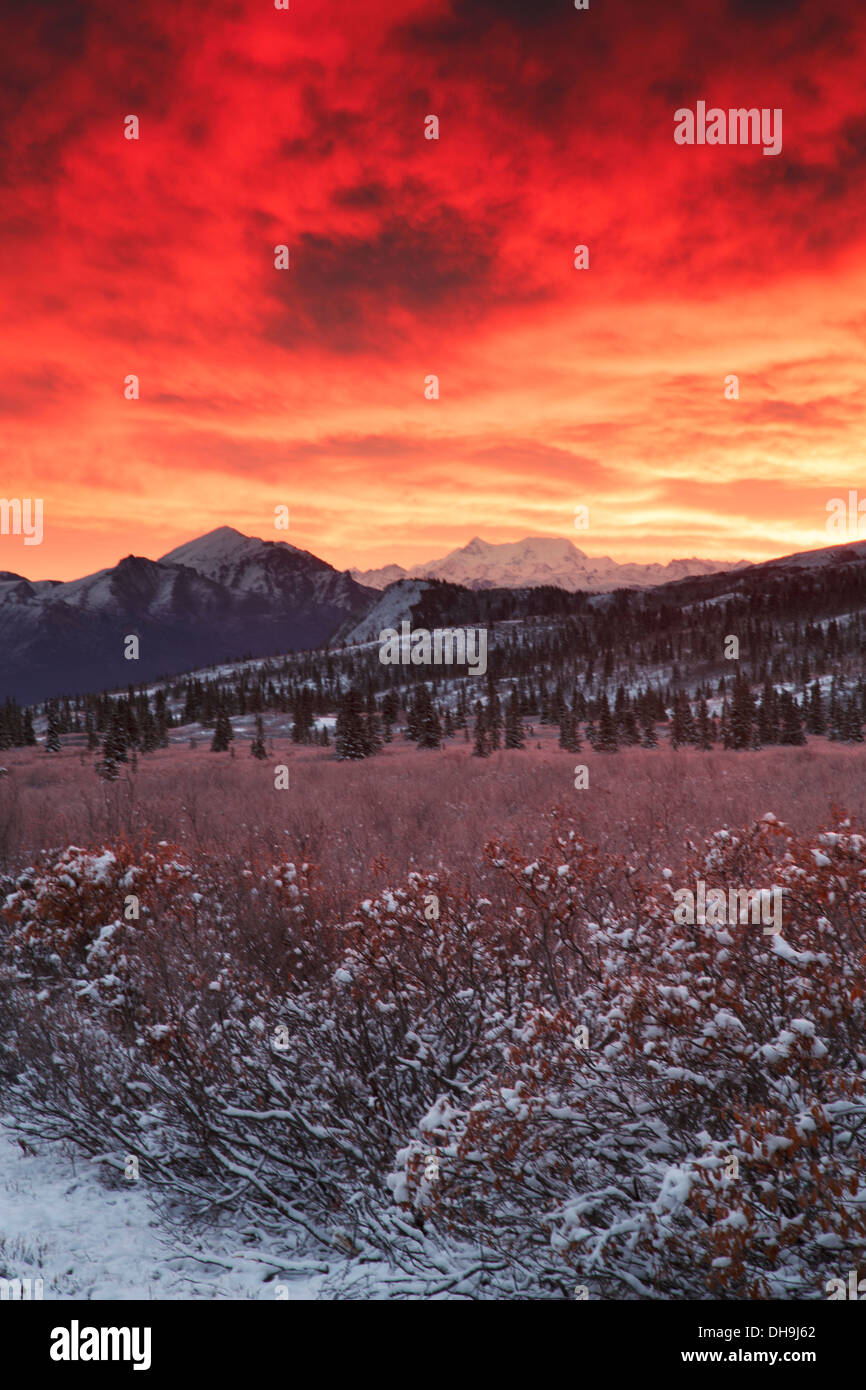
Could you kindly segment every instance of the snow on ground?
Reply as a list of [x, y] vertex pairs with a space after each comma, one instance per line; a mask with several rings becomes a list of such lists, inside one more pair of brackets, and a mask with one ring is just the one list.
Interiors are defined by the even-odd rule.
[[110, 1190], [100, 1182], [96, 1164], [80, 1156], [73, 1157], [60, 1146], [39, 1143], [37, 1154], [23, 1153], [13, 1129], [0, 1118], [0, 1279], [42, 1279], [44, 1300], [215, 1299], [310, 1300], [318, 1297], [327, 1274], [335, 1272], [337, 1263], [311, 1259], [288, 1265], [266, 1248], [266, 1243], [239, 1218], [234, 1228], [209, 1229], [205, 1235], [179, 1234], [162, 1222], [149, 1201], [143, 1180]]

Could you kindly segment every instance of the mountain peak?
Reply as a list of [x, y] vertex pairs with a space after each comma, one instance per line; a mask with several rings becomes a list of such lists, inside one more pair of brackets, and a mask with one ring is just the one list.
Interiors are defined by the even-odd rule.
[[215, 540], [218, 538], [223, 539], [227, 542], [244, 542], [254, 538], [245, 535], [235, 528], [228, 525], [223, 525], [212, 530], [198, 539], [203, 540]]
[[191, 564], [195, 559], [215, 561], [232, 559], [253, 545], [261, 545], [265, 543], [245, 535], [231, 526], [220, 526], [205, 534], [182, 544], [166, 554], [160, 557], [159, 563]]

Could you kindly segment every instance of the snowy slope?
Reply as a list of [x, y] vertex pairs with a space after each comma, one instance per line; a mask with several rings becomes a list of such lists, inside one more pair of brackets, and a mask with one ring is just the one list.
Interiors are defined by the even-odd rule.
[[866, 541], [853, 541], [848, 543], [795, 553], [764, 562], [754, 568], [762, 569], [795, 568], [799, 569], [820, 567], [829, 564], [866, 562]]
[[398, 630], [403, 619], [411, 620], [411, 609], [431, 585], [415, 580], [403, 580], [388, 586], [381, 598], [361, 621], [346, 632], [341, 631], [336, 635], [340, 645], [350, 645], [378, 641], [381, 631], [388, 628]]

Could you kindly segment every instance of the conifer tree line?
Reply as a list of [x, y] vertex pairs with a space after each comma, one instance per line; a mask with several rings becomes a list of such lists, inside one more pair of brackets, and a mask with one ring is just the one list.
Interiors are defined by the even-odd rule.
[[36, 744], [37, 740], [33, 727], [31, 710], [22, 709], [14, 699], [7, 699], [0, 707], [0, 750], [16, 747], [32, 746]]
[[[152, 693], [130, 687], [125, 696], [100, 695], [45, 703], [47, 752], [61, 748], [61, 735], [83, 733], [89, 750], [99, 750], [98, 771], [111, 778], [132, 750], [147, 753], [168, 745], [168, 730], [194, 722], [213, 728], [212, 751], [226, 751], [234, 740], [232, 718], [255, 712], [254, 757], [266, 757], [262, 713], [272, 708], [291, 716], [292, 742], [329, 746], [327, 726], [316, 731], [316, 717], [337, 711], [335, 756], [342, 761], [369, 757], [394, 739], [395, 728], [420, 748], [435, 749], [456, 735], [473, 742], [473, 754], [484, 757], [500, 748], [525, 748], [527, 728], [536, 723], [558, 727], [561, 748], [578, 752], [584, 741], [599, 752], [631, 746], [657, 747], [662, 724], [672, 747], [755, 749], [774, 744], [803, 744], [806, 733], [846, 742], [862, 742], [866, 707], [866, 686], [861, 676], [848, 690], [835, 676], [824, 694], [817, 679], [797, 693], [777, 689], [768, 675], [758, 693], [743, 674], [699, 684], [693, 696], [681, 688], [649, 686], [631, 695], [621, 683], [611, 695], [599, 684], [594, 693], [541, 675], [497, 682], [490, 670], [484, 680], [416, 680], [378, 696], [371, 681], [343, 689], [335, 670], [329, 685], [250, 679], [250, 672], [207, 682], [191, 677], [171, 692], [179, 707], [173, 716], [165, 688]], [[8, 700], [0, 710], [0, 748], [37, 743], [31, 712]], [[719, 717], [708, 714], [707, 699], [722, 699]]]
[[[44, 719], [46, 751], [57, 751], [65, 736], [77, 735], [111, 767], [167, 744], [170, 731], [195, 723], [213, 732], [213, 751], [232, 749], [232, 721], [251, 716], [284, 715], [295, 744], [329, 745], [325, 716], [339, 716], [337, 757], [345, 761], [370, 756], [399, 735], [433, 750], [455, 736], [469, 742], [479, 757], [503, 747], [520, 749], [534, 723], [558, 726], [561, 747], [573, 751], [585, 744], [605, 750], [639, 744], [650, 748], [667, 739], [674, 746], [747, 748], [799, 743], [805, 733], [845, 742], [862, 742], [866, 632], [866, 565], [740, 580], [738, 592], [724, 593], [732, 578], [712, 578], [721, 595], [707, 605], [703, 580], [678, 585], [676, 601], [661, 591], [619, 591], [610, 595], [568, 594], [556, 589], [471, 591], [435, 582], [411, 612], [415, 626], [485, 625], [488, 633], [487, 675], [474, 678], [456, 666], [382, 665], [376, 643], [344, 649], [330, 648], [256, 660], [212, 674], [190, 674], [127, 690], [53, 699], [27, 709], [8, 699], [0, 708], [0, 748], [32, 745], [36, 718]], [[725, 634], [739, 639], [739, 660], [723, 660]], [[710, 699], [722, 705], [716, 718], [707, 713]], [[261, 757], [265, 730], [255, 748]]]
[[[722, 682], [721, 715], [710, 715], [705, 689], [693, 700], [685, 690], [675, 691], [668, 706], [660, 691], [648, 688], [632, 697], [621, 685], [612, 704], [605, 692], [592, 699], [575, 689], [569, 701], [560, 685], [536, 688], [514, 684], [504, 699], [490, 677], [485, 699], [478, 698], [472, 707], [473, 755], [484, 758], [500, 748], [525, 749], [528, 719], [559, 727], [558, 745], [568, 752], [579, 752], [585, 741], [594, 751], [613, 752], [632, 745], [651, 749], [659, 746], [659, 725], [664, 725], [671, 748], [756, 750], [771, 745], [804, 745], [807, 733], [847, 742], [864, 742], [863, 725], [866, 720], [866, 687], [861, 680], [848, 696], [841, 695], [834, 679], [825, 698], [816, 680], [798, 698], [788, 690], [777, 691], [768, 679], [760, 695], [753, 692], [744, 676], [738, 675], [728, 687]], [[398, 699], [392, 692], [379, 704], [352, 688], [341, 700], [337, 729], [337, 757], [355, 759], [369, 756], [393, 738], [392, 727], [401, 714]], [[403, 736], [423, 748], [437, 748], [461, 730], [468, 741], [467, 721], [468, 703], [465, 689], [459, 691], [456, 712], [437, 706], [424, 686], [419, 686], [408, 704]]]

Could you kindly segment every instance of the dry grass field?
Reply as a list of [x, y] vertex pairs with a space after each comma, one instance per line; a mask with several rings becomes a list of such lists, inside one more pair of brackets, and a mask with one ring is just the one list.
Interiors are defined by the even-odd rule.
[[[95, 775], [92, 755], [70, 745], [54, 756], [39, 748], [10, 750], [1, 756], [8, 775], [0, 777], [0, 871], [11, 872], [39, 851], [70, 844], [93, 847], [122, 835], [136, 844], [150, 838], [217, 855], [241, 853], [252, 860], [277, 854], [312, 862], [341, 905], [348, 908], [386, 872], [400, 882], [411, 869], [473, 874], [485, 843], [495, 835], [529, 855], [548, 843], [552, 819], [559, 814], [583, 837], [607, 851], [634, 856], [649, 869], [679, 866], [689, 840], [701, 840], [720, 827], [744, 828], [769, 811], [803, 835], [846, 815], [866, 821], [866, 751], [813, 738], [804, 748], [773, 747], [759, 752], [627, 749], [612, 755], [562, 752], [553, 730], [541, 729], [522, 751], [500, 751], [487, 759], [473, 758], [469, 745], [459, 740], [439, 751], [422, 751], [398, 738], [377, 757], [358, 763], [338, 763], [332, 750], [298, 746], [277, 737], [263, 763], [249, 757], [249, 744], [237, 739], [234, 755], [211, 753], [204, 737], [193, 751], [186, 740], [138, 759], [134, 773], [127, 764], [116, 783], [106, 784]], [[574, 789], [575, 765], [589, 767], [589, 788]], [[289, 789], [275, 789], [274, 767], [289, 768]]]

